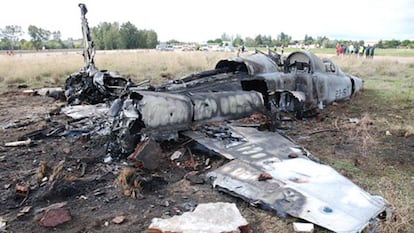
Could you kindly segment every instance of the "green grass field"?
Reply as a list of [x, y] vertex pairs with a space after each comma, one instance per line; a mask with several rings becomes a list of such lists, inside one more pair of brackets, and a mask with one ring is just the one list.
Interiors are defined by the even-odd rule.
[[[414, 57], [414, 49], [383, 49], [377, 48], [376, 47], [374, 56], [390, 56], [409, 57]], [[316, 54], [322, 54], [335, 55], [336, 53], [336, 49], [334, 48], [313, 48], [309, 50]], [[283, 52], [288, 53], [299, 50], [301, 49], [295, 48], [285, 48]], [[259, 50], [265, 52], [267, 52], [267, 48], [256, 48]], [[281, 48], [277, 48], [279, 53]], [[249, 50], [254, 51], [255, 48]]]

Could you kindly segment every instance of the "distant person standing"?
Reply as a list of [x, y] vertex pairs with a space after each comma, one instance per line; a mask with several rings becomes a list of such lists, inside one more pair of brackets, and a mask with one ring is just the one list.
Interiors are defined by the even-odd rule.
[[359, 54], [362, 58], [364, 55], [365, 50], [365, 46], [361, 45], [360, 47]]
[[361, 47], [357, 44], [354, 48], [354, 53], [357, 57], [359, 53], [359, 47]]
[[245, 46], [243, 45], [241, 46], [240, 46], [237, 52], [237, 57], [241, 56], [240, 55], [240, 53], [244, 53], [245, 51]]
[[336, 46], [336, 52], [338, 57], [340, 54], [342, 54], [343, 50], [342, 51], [342, 46], [338, 43]]
[[370, 54], [370, 53], [371, 48], [369, 44], [365, 49], [365, 57], [368, 58], [369, 58]]
[[369, 56], [372, 60], [374, 56], [374, 53], [375, 47], [370, 47], [369, 54]]
[[349, 54], [353, 54], [354, 52], [354, 48], [353, 44], [350, 44], [348, 48], [348, 52]]
[[348, 50], [347, 46], [344, 44], [340, 45], [342, 46], [342, 52], [343, 54], [347, 54], [347, 50]]

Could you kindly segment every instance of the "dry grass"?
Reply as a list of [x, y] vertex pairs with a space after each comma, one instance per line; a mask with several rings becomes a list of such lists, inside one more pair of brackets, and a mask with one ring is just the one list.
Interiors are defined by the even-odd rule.
[[[99, 68], [118, 72], [124, 76], [130, 78], [134, 81], [139, 82], [145, 80], [149, 80], [154, 84], [158, 84], [166, 80], [177, 78], [193, 72], [214, 68], [219, 59], [235, 56], [235, 53], [229, 53], [219, 52], [215, 53], [197, 52], [159, 52], [152, 50], [127, 50], [125, 51], [98, 51], [95, 60], [96, 65]], [[13, 56], [0, 55], [0, 86], [0, 90], [4, 90], [15, 87], [19, 85], [27, 85], [32, 88], [47, 86], [62, 86], [67, 76], [83, 67], [83, 58], [80, 51], [76, 52], [50, 52], [28, 53], [17, 54]]]
[[129, 167], [125, 167], [119, 172], [117, 180], [118, 185], [122, 188], [124, 195], [130, 197], [134, 198], [138, 198], [141, 194], [140, 195], [141, 188], [141, 184], [140, 177], [136, 169]]
[[234, 54], [216, 53], [209, 53], [208, 57], [205, 52], [163, 52], [135, 50], [131, 52], [126, 51], [124, 52], [114, 54], [109, 52], [98, 54], [96, 61], [97, 67], [104, 67], [109, 70], [115, 70], [137, 82], [145, 80], [149, 80], [154, 84], [158, 84], [166, 80], [178, 78], [193, 72], [214, 68], [215, 64], [221, 59], [225, 57], [231, 56]]
[[5, 90], [23, 84], [31, 87], [50, 86], [59, 86], [63, 84], [67, 76], [73, 72], [79, 69], [82, 64], [82, 57], [75, 56], [73, 53], [40, 53], [36, 54], [17, 54], [14, 56], [10, 56], [0, 55], [0, 67], [3, 67], [0, 71], [0, 89]]

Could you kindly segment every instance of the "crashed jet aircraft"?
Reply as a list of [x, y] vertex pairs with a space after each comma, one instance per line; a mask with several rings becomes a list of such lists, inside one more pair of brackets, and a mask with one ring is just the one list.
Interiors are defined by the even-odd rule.
[[[68, 78], [65, 85], [65, 94], [69, 103], [80, 103], [85, 102], [93, 104], [115, 100], [110, 113], [115, 117], [114, 128], [120, 131], [121, 135], [129, 134], [134, 135], [147, 132], [173, 132], [190, 128], [207, 122], [242, 118], [257, 112], [277, 113], [282, 112], [294, 112], [299, 119], [308, 112], [333, 102], [349, 99], [363, 87], [363, 81], [359, 78], [345, 73], [332, 61], [328, 59], [320, 59], [309, 51], [297, 51], [292, 53], [282, 62], [279, 54], [266, 54], [259, 52], [246, 56], [223, 60], [219, 61], [214, 69], [193, 74], [153, 87], [147, 83], [136, 85], [116, 74], [111, 72], [98, 70], [94, 64], [95, 50], [85, 15], [87, 11], [85, 5], [80, 4], [82, 15], [82, 28], [85, 48], [84, 53], [85, 67]], [[126, 152], [130, 152], [133, 148], [122, 148]]]
[[[262, 131], [249, 127], [224, 126], [227, 136], [226, 141], [200, 130], [190, 131], [195, 126], [201, 126], [213, 122], [243, 118], [255, 113], [262, 113], [277, 117], [280, 112], [294, 112], [298, 118], [305, 116], [310, 111], [336, 101], [348, 100], [363, 88], [363, 81], [359, 78], [345, 73], [330, 59], [320, 59], [309, 51], [297, 51], [290, 54], [282, 61], [280, 55], [257, 52], [253, 54], [219, 61], [214, 69], [192, 74], [157, 86], [152, 86], [147, 83], [135, 84], [111, 72], [98, 70], [95, 66], [93, 60], [95, 52], [85, 15], [87, 11], [85, 5], [80, 4], [85, 48], [84, 53], [85, 67], [67, 79], [65, 87], [65, 94], [69, 104], [96, 103], [110, 102], [111, 106], [99, 112], [99, 116], [110, 123], [110, 131], [115, 137], [121, 153], [131, 153], [145, 134], [160, 140], [170, 139], [180, 134], [192, 139], [232, 161], [209, 173], [214, 186], [256, 205], [301, 218], [337, 232], [358, 232], [385, 210], [387, 203], [382, 197], [372, 196], [329, 167], [316, 162], [311, 154], [291, 140], [275, 132]], [[82, 113], [72, 109], [63, 112], [81, 117]], [[269, 174], [271, 179], [257, 181], [261, 174]], [[92, 112], [88, 106], [86, 116]]]

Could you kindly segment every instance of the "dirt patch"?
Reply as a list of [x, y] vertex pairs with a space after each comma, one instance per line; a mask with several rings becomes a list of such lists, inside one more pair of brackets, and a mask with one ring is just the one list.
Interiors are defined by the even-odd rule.
[[[30, 145], [17, 147], [0, 147], [0, 215], [7, 223], [6, 231], [17, 232], [146, 232], [153, 218], [177, 215], [194, 209], [197, 204], [217, 201], [234, 202], [250, 224], [253, 232], [292, 232], [291, 223], [298, 220], [291, 217], [284, 218], [278, 217], [276, 213], [255, 208], [240, 200], [213, 189], [209, 183], [205, 181], [205, 172], [224, 164], [225, 160], [202, 150], [189, 153], [185, 146], [188, 141], [161, 144], [162, 152], [159, 168], [152, 172], [123, 158], [115, 159], [109, 163], [104, 162], [107, 155], [106, 148], [108, 137], [96, 135], [84, 137], [80, 134], [66, 137], [50, 137], [32, 141]], [[323, 110], [319, 117], [302, 121], [287, 121], [282, 124], [287, 128], [286, 133], [325, 162], [332, 166], [361, 186], [377, 194], [381, 194], [381, 189], [366, 182], [367, 177], [385, 176], [377, 167], [403, 169], [412, 180], [414, 174], [412, 170], [414, 145], [411, 137], [398, 135], [383, 137], [381, 128], [376, 127], [376, 120], [364, 119], [364, 93], [358, 99], [349, 103], [340, 103]], [[59, 114], [59, 109], [66, 103], [39, 96], [26, 96], [18, 92], [0, 94], [0, 104], [1, 146], [10, 141], [23, 140], [25, 135], [32, 132], [68, 125], [70, 119]], [[45, 216], [41, 209], [57, 203], [64, 203], [64, 208], [69, 211], [70, 220], [55, 227], [48, 228], [39, 224], [40, 219]], [[406, 221], [406, 229], [413, 229], [412, 219], [399, 219], [395, 218], [390, 224]], [[176, 160], [172, 161], [170, 157], [176, 150], [182, 150], [182, 155]], [[359, 124], [350, 122], [350, 118], [360, 119]], [[118, 222], [112, 220], [121, 216], [124, 221]], [[371, 135], [375, 140], [361, 140]], [[327, 232], [318, 227], [315, 232]]]

